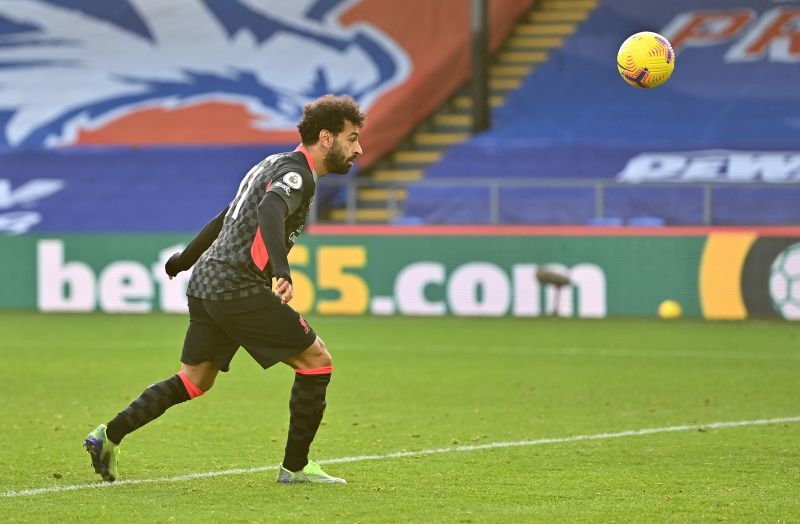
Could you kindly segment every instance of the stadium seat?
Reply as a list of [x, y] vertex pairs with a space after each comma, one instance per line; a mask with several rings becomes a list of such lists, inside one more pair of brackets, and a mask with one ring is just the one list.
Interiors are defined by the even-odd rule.
[[649, 227], [662, 227], [666, 225], [665, 220], [659, 217], [649, 216], [636, 216], [638, 217], [633, 217], [628, 220], [628, 226]]
[[391, 225], [422, 225], [426, 223], [423, 218], [416, 216], [399, 216], [391, 219]]
[[594, 217], [588, 220], [588, 224], [592, 226], [623, 226], [623, 219], [618, 217]]

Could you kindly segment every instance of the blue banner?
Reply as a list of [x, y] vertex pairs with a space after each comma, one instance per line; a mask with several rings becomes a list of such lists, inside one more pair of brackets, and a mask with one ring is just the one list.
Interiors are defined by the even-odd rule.
[[[292, 145], [284, 146], [221, 148], [171, 148], [153, 149], [78, 148], [49, 150], [19, 150], [4, 154], [0, 166], [0, 234], [19, 234], [31, 232], [138, 232], [161, 231], [189, 232], [197, 230], [230, 203], [241, 179], [251, 166], [270, 154], [293, 149]], [[328, 202], [337, 196], [337, 187], [318, 186], [317, 201]]]

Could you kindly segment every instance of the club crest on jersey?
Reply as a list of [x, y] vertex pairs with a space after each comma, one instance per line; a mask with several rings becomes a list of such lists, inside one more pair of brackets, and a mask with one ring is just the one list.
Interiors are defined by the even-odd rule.
[[250, 117], [227, 136], [246, 144], [254, 132], [292, 132], [305, 104], [326, 93], [349, 93], [365, 109], [408, 77], [412, 68], [404, 50], [378, 27], [366, 21], [345, 24], [342, 20], [361, 0], [295, 0], [283, 3], [259, 0], [120, 0], [108, 1], [86, 0], [0, 1], [0, 147], [51, 147], [78, 144], [89, 134], [114, 128], [114, 143], [148, 143], [150, 133], [137, 122], [146, 115], [158, 115], [167, 122], [180, 122], [188, 112], [196, 116], [218, 106], [239, 106], [232, 111], [244, 110]]
[[302, 186], [302, 177], [299, 173], [295, 172], [289, 172], [283, 176], [282, 181], [288, 186], [293, 189], [300, 189]]

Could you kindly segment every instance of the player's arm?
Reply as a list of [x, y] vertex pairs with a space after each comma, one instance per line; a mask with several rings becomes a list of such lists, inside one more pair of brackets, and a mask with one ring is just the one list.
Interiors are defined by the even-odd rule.
[[299, 209], [305, 198], [306, 187], [313, 187], [312, 175], [309, 171], [302, 176], [300, 172], [290, 171], [275, 179], [268, 185], [266, 193], [257, 210], [259, 226], [261, 230], [262, 239], [267, 250], [268, 260], [272, 273], [277, 279], [275, 291], [281, 298], [283, 303], [287, 303], [292, 297], [293, 290], [289, 269], [285, 219]]
[[211, 245], [219, 235], [229, 207], [226, 207], [223, 211], [210, 221], [203, 228], [182, 252], [174, 254], [165, 264], [165, 271], [171, 277], [176, 276], [179, 272], [187, 270], [193, 266], [199, 258]]
[[274, 192], [268, 191], [260, 203], [257, 209], [258, 222], [262, 239], [268, 255], [268, 262], [273, 276], [277, 279], [276, 292], [281, 298], [283, 303], [287, 303], [292, 297], [293, 291], [286, 245], [285, 220], [289, 212], [287, 203], [281, 196]]

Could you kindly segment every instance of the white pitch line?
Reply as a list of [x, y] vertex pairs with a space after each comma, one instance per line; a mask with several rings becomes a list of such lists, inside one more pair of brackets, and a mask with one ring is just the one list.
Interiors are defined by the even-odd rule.
[[[492, 443], [410, 451], [404, 451], [385, 454], [366, 455], [319, 460], [319, 464], [332, 464], [347, 463], [371, 460], [382, 460], [458, 452], [468, 452], [500, 448], [530, 446], [610, 439], [703, 429], [718, 429], [800, 422], [800, 416], [743, 421], [719, 422], [696, 425], [685, 425], [622, 431], [613, 433], [603, 433], [591, 435], [581, 435], [531, 440]], [[278, 466], [263, 466], [252, 468], [241, 468], [160, 478], [124, 480], [111, 483], [101, 482], [88, 484], [29, 489], [0, 493], [0, 496], [8, 498], [93, 489], [107, 489], [125, 486], [156, 483], [180, 482], [205, 478], [255, 473], [276, 470]]]

